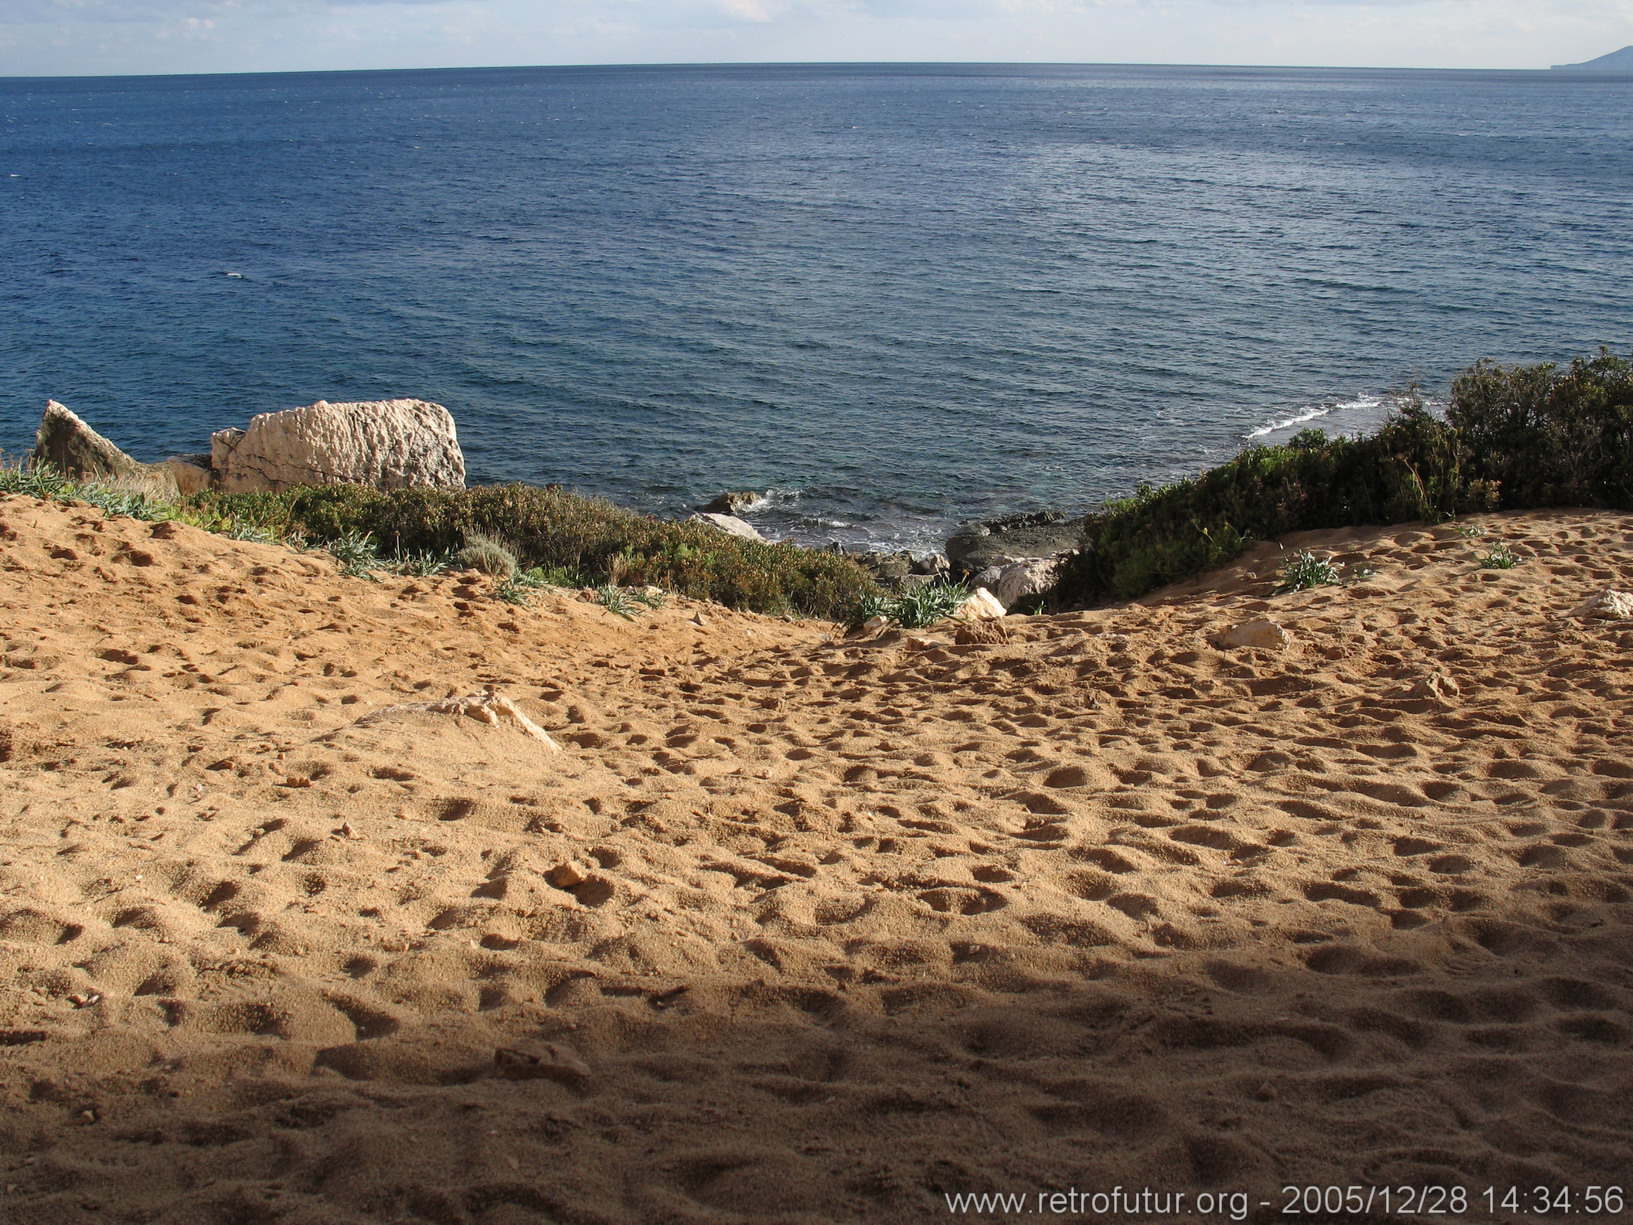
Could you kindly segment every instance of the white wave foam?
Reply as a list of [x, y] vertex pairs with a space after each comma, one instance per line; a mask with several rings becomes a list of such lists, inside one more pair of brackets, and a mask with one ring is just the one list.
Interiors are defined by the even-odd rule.
[[1319, 419], [1334, 413], [1365, 412], [1376, 410], [1383, 407], [1384, 402], [1381, 398], [1373, 396], [1362, 396], [1348, 401], [1326, 403], [1307, 407], [1292, 416], [1272, 422], [1249, 431], [1243, 437], [1248, 440], [1256, 439]]

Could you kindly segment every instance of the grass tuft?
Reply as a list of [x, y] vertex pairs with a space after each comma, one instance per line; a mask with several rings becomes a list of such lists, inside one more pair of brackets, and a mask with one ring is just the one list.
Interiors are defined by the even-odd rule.
[[635, 602], [628, 592], [619, 587], [610, 584], [597, 587], [595, 594], [596, 601], [609, 611], [628, 620], [634, 620], [638, 611]]
[[963, 584], [929, 583], [912, 588], [896, 596], [872, 593], [859, 600], [848, 619], [848, 623], [853, 630], [876, 618], [882, 618], [904, 628], [923, 628], [941, 621], [952, 615], [971, 594]]
[[1513, 552], [1507, 543], [1499, 541], [1484, 555], [1478, 555], [1476, 560], [1482, 569], [1504, 570], [1511, 569], [1520, 564], [1521, 558]]
[[454, 555], [456, 563], [462, 567], [475, 570], [496, 578], [507, 579], [518, 569], [518, 560], [516, 554], [497, 538], [478, 532], [472, 532], [466, 536], [464, 546]]
[[1275, 595], [1301, 591], [1324, 585], [1339, 585], [1341, 581], [1340, 569], [1332, 563], [1329, 558], [1319, 557], [1307, 549], [1297, 554], [1287, 562], [1282, 571], [1282, 582], [1275, 589]]

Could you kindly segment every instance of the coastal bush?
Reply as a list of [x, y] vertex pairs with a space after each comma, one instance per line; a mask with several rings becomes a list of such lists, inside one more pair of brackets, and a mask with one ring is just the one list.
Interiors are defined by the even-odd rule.
[[1465, 478], [1456, 430], [1436, 418], [1415, 394], [1403, 398], [1392, 418], [1372, 436], [1328, 438], [1314, 430], [1301, 433], [1291, 445], [1249, 448], [1227, 463], [1160, 490], [1143, 486], [1130, 498], [1110, 502], [1085, 520], [1082, 548], [1062, 563], [1054, 595], [1055, 605], [1078, 606], [1109, 598], [1130, 598], [1229, 562], [1255, 542], [1302, 530], [1424, 519], [1442, 520], [1458, 513], [1491, 508], [1491, 492]]
[[1595, 357], [1577, 359], [1563, 369], [1553, 363], [1511, 368], [1481, 362], [1454, 382], [1447, 418], [1468, 453], [1470, 470], [1479, 478], [1498, 485], [1503, 509], [1567, 506], [1633, 509], [1633, 363], [1603, 351]]
[[504, 539], [522, 568], [541, 568], [576, 585], [650, 586], [751, 611], [846, 620], [864, 594], [877, 590], [873, 580], [852, 560], [839, 554], [738, 539], [699, 523], [660, 521], [602, 500], [554, 488], [514, 484], [454, 489], [381, 490], [357, 486], [324, 486], [254, 494], [200, 493], [186, 500], [193, 513], [254, 520], [326, 544], [353, 534], [370, 536], [382, 552], [395, 556], [445, 555], [463, 548], [472, 534]]
[[1079, 607], [1116, 598], [1128, 599], [1230, 562], [1254, 542], [1295, 531], [1423, 520], [1438, 522], [1469, 512], [1565, 505], [1633, 509], [1633, 363], [1604, 352], [1561, 368], [1552, 363], [1527, 367], [1476, 366], [1455, 381], [1445, 419], [1433, 415], [1414, 392], [1402, 398], [1390, 419], [1371, 436], [1329, 439], [1318, 430], [1303, 430], [1283, 446], [1253, 447], [1214, 469], [1159, 490], [1143, 486], [1130, 498], [1109, 502], [1085, 519], [1080, 550], [1063, 561], [1051, 599], [1052, 607]]

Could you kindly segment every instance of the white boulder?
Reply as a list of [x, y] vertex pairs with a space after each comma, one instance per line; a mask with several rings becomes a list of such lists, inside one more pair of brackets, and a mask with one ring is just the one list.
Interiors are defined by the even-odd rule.
[[983, 587], [975, 590], [951, 615], [951, 619], [957, 621], [979, 621], [1000, 619], [1007, 615], [1004, 605], [989, 591]]
[[1022, 559], [1002, 567], [990, 589], [995, 598], [1007, 608], [1013, 608], [1024, 599], [1044, 594], [1053, 587], [1059, 561], [1059, 557]]
[[701, 523], [727, 534], [744, 539], [765, 543], [765, 538], [750, 524], [738, 517], [727, 514], [704, 512], [691, 515], [689, 521]]
[[1590, 598], [1571, 612], [1570, 616], [1582, 618], [1633, 619], [1633, 594], [1609, 589]]
[[332, 404], [324, 401], [296, 409], [256, 415], [245, 431], [223, 430], [212, 435], [212, 466], [216, 485], [226, 492], [274, 491], [297, 486], [353, 483], [388, 489], [416, 486], [463, 487], [466, 469], [451, 415], [443, 406], [421, 400], [401, 399], [387, 401]]

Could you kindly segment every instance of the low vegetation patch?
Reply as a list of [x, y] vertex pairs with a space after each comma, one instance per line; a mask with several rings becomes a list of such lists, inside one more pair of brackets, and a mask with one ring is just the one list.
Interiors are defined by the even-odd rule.
[[1480, 363], [1455, 382], [1444, 419], [1430, 412], [1415, 393], [1402, 398], [1393, 417], [1372, 436], [1331, 439], [1319, 430], [1304, 431], [1282, 446], [1256, 447], [1194, 478], [1160, 489], [1141, 487], [1132, 497], [1111, 502], [1085, 519], [1081, 550], [1063, 561], [1051, 600], [1053, 607], [1080, 607], [1119, 598], [1129, 599], [1227, 563], [1254, 543], [1296, 531], [1425, 520], [1438, 523], [1464, 513], [1563, 506], [1633, 509], [1633, 363], [1606, 353], [1561, 367], [1552, 363], [1515, 369]]
[[1477, 557], [1478, 565], [1484, 569], [1512, 569], [1520, 563], [1520, 559], [1506, 542], [1496, 542], [1488, 552]]
[[[183, 503], [193, 514], [255, 524], [332, 548], [335, 543], [369, 537], [379, 557], [453, 558], [452, 565], [476, 565], [505, 584], [507, 575], [537, 570], [545, 581], [578, 587], [651, 587], [753, 611], [848, 620], [863, 597], [877, 590], [872, 578], [852, 560], [839, 554], [732, 538], [699, 523], [660, 521], [602, 500], [544, 487], [515, 484], [457, 489], [380, 490], [356, 486], [321, 486], [270, 493], [229, 494], [206, 491]], [[512, 582], [504, 587], [513, 598], [521, 592]]]
[[1326, 585], [1338, 585], [1342, 582], [1340, 569], [1329, 558], [1319, 557], [1309, 550], [1297, 554], [1287, 562], [1282, 571], [1282, 582], [1275, 590], [1277, 594], [1291, 593]]
[[702, 524], [663, 522], [598, 499], [522, 484], [455, 489], [380, 490], [356, 486], [329, 486], [240, 494], [209, 491], [187, 497], [122, 481], [77, 481], [47, 465], [0, 467], [0, 492], [82, 501], [116, 514], [151, 520], [175, 520], [238, 539], [327, 550], [347, 575], [369, 579], [381, 570], [427, 577], [458, 566], [478, 569], [494, 578], [496, 598], [515, 604], [529, 603], [528, 591], [545, 586], [616, 589], [621, 610], [661, 607], [665, 590], [746, 610], [850, 621], [863, 599], [879, 591], [872, 577], [844, 555], [732, 538]]
[[920, 628], [930, 626], [951, 616], [969, 597], [970, 591], [964, 585], [937, 582], [923, 584], [893, 596], [882, 594], [869, 595], [859, 602], [849, 618], [851, 628], [857, 628], [876, 617], [905, 628]]

